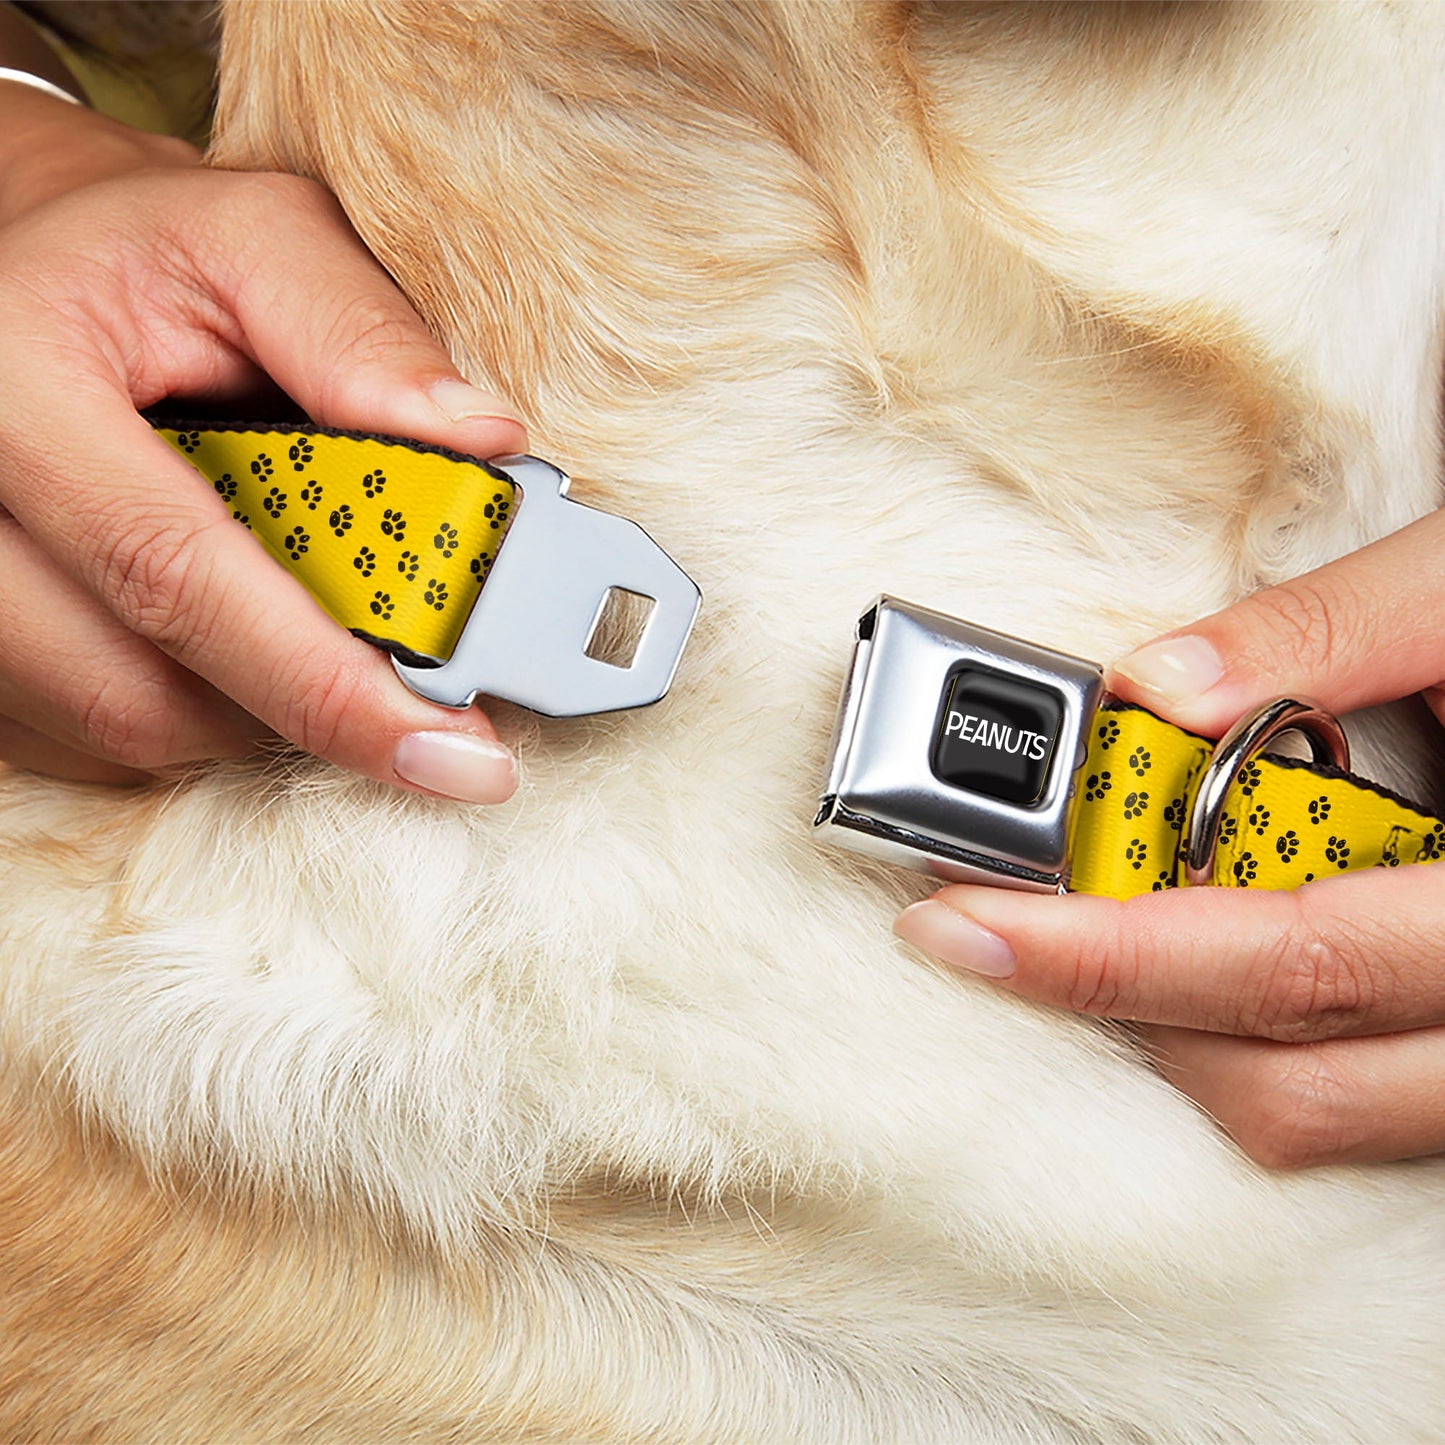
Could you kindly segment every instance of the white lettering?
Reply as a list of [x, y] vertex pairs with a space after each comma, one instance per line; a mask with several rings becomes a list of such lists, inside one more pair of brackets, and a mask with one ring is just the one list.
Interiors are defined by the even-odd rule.
[[945, 731], [946, 737], [958, 732], [962, 729], [964, 722], [964, 716], [955, 710], [950, 710], [947, 716]]

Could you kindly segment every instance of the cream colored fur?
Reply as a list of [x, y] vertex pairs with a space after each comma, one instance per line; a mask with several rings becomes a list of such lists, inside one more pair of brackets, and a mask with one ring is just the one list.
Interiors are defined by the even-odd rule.
[[[652, 711], [566, 723], [496, 711], [525, 776], [513, 803], [478, 809], [399, 795], [309, 762], [224, 767], [144, 798], [11, 777], [0, 788], [0, 1023], [5, 1085], [46, 1117], [86, 1121], [195, 1246], [272, 1200], [293, 1262], [255, 1287], [275, 1328], [235, 1366], [200, 1347], [186, 1368], [238, 1392], [231, 1414], [96, 1331], [58, 1349], [45, 1409], [0, 1411], [10, 1433], [262, 1437], [740, 1440], [1427, 1439], [1445, 1433], [1445, 1178], [1437, 1162], [1281, 1176], [1258, 1169], [1140, 1060], [1125, 1034], [942, 974], [889, 937], [890, 918], [925, 882], [815, 847], [808, 833], [854, 617], [880, 589], [1098, 659], [1394, 528], [1439, 503], [1445, 12], [1425, 7], [990, 7], [373, 4], [232, 6], [217, 153], [223, 163], [320, 177], [473, 377], [518, 398], [539, 451], [575, 473], [578, 497], [636, 516], [701, 583], [705, 609], [672, 696]], [[355, 1346], [321, 1305], [361, 1252], [377, 1270]], [[83, 1381], [113, 1351], [135, 1403], [107, 1418]], [[1421, 753], [1389, 729], [1374, 774], [1418, 792]], [[137, 1298], [178, 1290], [181, 1264], [139, 1270]]]

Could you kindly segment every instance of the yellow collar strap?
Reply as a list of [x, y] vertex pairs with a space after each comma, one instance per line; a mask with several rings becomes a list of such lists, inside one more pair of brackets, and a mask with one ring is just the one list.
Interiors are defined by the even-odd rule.
[[984, 882], [1040, 891], [1070, 890], [1122, 898], [1196, 881], [1236, 887], [1289, 888], [1348, 869], [1430, 861], [1445, 854], [1445, 826], [1430, 813], [1327, 763], [1306, 764], [1254, 755], [1275, 733], [1291, 728], [1308, 733], [1314, 753], [1348, 760], [1339, 724], [1315, 708], [1282, 700], [1249, 715], [1217, 745], [1106, 695], [1099, 665], [884, 595], [859, 618], [852, 664], [845, 680], [829, 775], [813, 825], [820, 839], [953, 881]]
[[[157, 422], [157, 431], [208, 479], [232, 513], [343, 627], [392, 654], [402, 680], [422, 695], [449, 706], [467, 706], [477, 693], [500, 697], [555, 717], [646, 705], [666, 694], [701, 600], [694, 584], [636, 524], [570, 501], [566, 474], [534, 457], [511, 457], [491, 463], [399, 439], [318, 429]], [[655, 604], [634, 658], [625, 668], [589, 655], [594, 630], [611, 591], [631, 592]]]

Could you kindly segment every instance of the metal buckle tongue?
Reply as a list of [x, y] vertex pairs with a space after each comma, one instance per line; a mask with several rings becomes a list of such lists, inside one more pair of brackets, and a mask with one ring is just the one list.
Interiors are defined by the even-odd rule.
[[[522, 495], [492, 567], [450, 659], [436, 668], [393, 662], [399, 676], [416, 694], [442, 705], [464, 709], [479, 694], [510, 701], [547, 716], [570, 717], [644, 706], [659, 700], [668, 692], [700, 604], [700, 590], [666, 552], [632, 521], [568, 499], [569, 477], [546, 461], [530, 456], [511, 456], [490, 464], [511, 478]], [[586, 649], [611, 589], [629, 590], [655, 602], [630, 666], [620, 667], [587, 655]]]

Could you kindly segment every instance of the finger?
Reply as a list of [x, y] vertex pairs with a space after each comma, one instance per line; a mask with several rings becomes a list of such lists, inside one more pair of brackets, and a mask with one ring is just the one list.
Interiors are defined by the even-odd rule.
[[151, 770], [186, 761], [246, 754], [265, 730], [243, 709], [124, 626], [79, 585], [64, 574], [10, 518], [0, 520], [0, 712], [57, 742], [132, 769]]
[[1120, 695], [1161, 712], [1181, 725], [1215, 737], [1257, 704], [1282, 695], [1309, 697], [1338, 713], [1398, 698], [1439, 684], [1445, 672], [1440, 653], [1438, 620], [1445, 605], [1445, 570], [1439, 563], [1445, 547], [1445, 512], [1437, 512], [1369, 546], [1292, 581], [1263, 590], [1233, 606], [1138, 649], [1113, 665], [1108, 685]]
[[23, 770], [68, 780], [126, 786], [137, 786], [156, 782], [156, 777], [141, 771], [121, 766], [70, 748], [5, 716], [0, 715], [0, 778], [6, 765]]
[[1412, 1028], [1445, 1022], [1445, 951], [1438, 947], [1445, 865], [1431, 864], [1395, 870], [1372, 869], [1287, 891], [1228, 889], [1167, 890], [1122, 901], [1083, 895], [1044, 897], [981, 887], [953, 886], [902, 913], [894, 927], [901, 937], [953, 966], [981, 973], [1014, 992], [1079, 1012], [1292, 1042]]
[[249, 353], [321, 425], [402, 435], [484, 457], [525, 450], [526, 434], [512, 407], [500, 398], [464, 382], [446, 352], [352, 230], [337, 202], [323, 188], [291, 176], [253, 176], [227, 200], [248, 207], [246, 226], [237, 228], [238, 244], [213, 268], [218, 301], [236, 315]]
[[1204, 1107], [1256, 1161], [1273, 1168], [1301, 1168], [1328, 1163], [1361, 1163], [1400, 1159], [1445, 1151], [1445, 1029], [1433, 1028], [1380, 1036], [1296, 1045], [1241, 1039], [1169, 1028], [1147, 1028], [1142, 1033], [1159, 1068], [1174, 1085]]
[[[433, 707], [404, 688], [381, 653], [337, 627], [300, 583], [273, 562], [195, 472], [134, 413], [128, 401], [98, 379], [71, 372], [68, 392], [33, 369], [21, 376], [0, 372], [0, 396], [35, 424], [22, 435], [8, 434], [0, 445], [0, 481], [7, 489], [8, 504], [29, 533], [113, 611], [123, 626], [211, 683], [255, 717], [305, 750], [381, 781], [481, 803], [503, 801], [515, 788], [514, 762], [479, 709], [456, 712]], [[56, 413], [55, 395], [67, 396], [70, 414]], [[44, 438], [65, 434], [66, 446], [53, 449]]]

